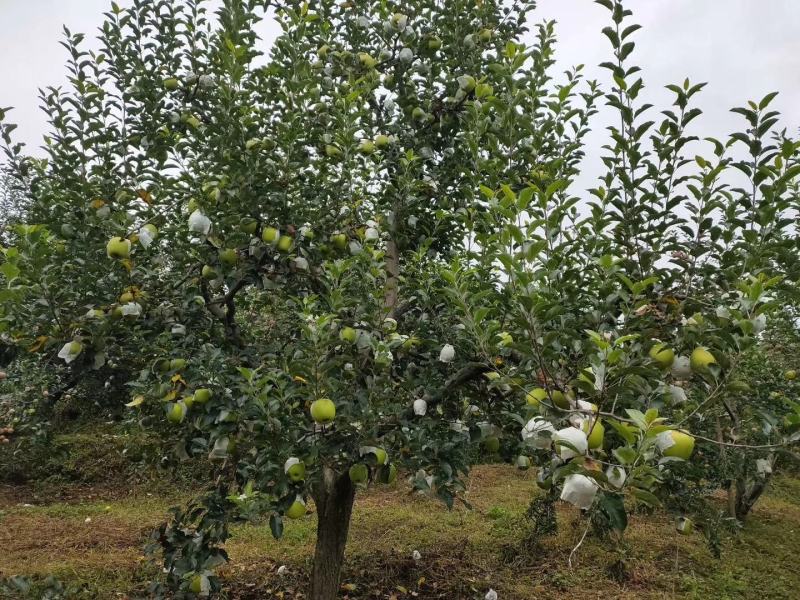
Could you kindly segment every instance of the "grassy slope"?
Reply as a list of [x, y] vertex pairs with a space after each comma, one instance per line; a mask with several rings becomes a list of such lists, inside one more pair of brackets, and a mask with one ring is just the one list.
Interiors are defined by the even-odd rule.
[[[608, 569], [617, 556], [602, 549], [600, 542], [588, 537], [572, 570], [566, 565], [569, 552], [584, 530], [569, 506], [559, 508], [559, 534], [534, 550], [520, 550], [521, 515], [536, 491], [532, 472], [522, 473], [506, 466], [485, 466], [474, 470], [468, 496], [475, 509], [448, 511], [434, 501], [408, 494], [402, 486], [371, 491], [358, 497], [348, 552], [343, 595], [350, 598], [481, 598], [489, 586], [497, 590], [502, 600], [538, 598], [798, 598], [800, 575], [794, 563], [800, 547], [800, 481], [786, 478], [777, 482], [738, 538], [726, 541], [721, 561], [710, 556], [700, 535], [678, 536], [666, 515], [633, 516], [628, 533], [628, 580], [617, 583]], [[165, 509], [181, 500], [180, 494], [139, 491], [113, 499], [100, 490], [86, 491], [80, 499], [49, 503], [46, 497], [37, 498], [35, 506], [21, 506], [18, 490], [0, 495], [0, 576], [54, 574], [65, 582], [89, 584], [90, 597], [106, 598], [125, 597], [125, 592], [142, 587], [158, 570], [142, 558], [142, 543], [153, 525], [163, 518]], [[239, 526], [229, 545], [232, 563], [222, 571], [234, 598], [296, 598], [301, 589], [314, 541], [314, 515], [288, 525], [283, 540], [273, 542], [267, 524]], [[409, 557], [415, 548], [423, 555], [418, 564]], [[281, 578], [275, 572], [282, 563], [290, 568]]]

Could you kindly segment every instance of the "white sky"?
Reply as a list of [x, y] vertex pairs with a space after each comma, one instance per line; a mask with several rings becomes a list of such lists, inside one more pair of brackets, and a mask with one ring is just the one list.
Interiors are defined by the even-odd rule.
[[[644, 99], [663, 109], [671, 94], [662, 89], [666, 83], [680, 83], [688, 75], [693, 82], [710, 81], [699, 103], [706, 113], [695, 123], [693, 133], [702, 136], [724, 137], [740, 126], [741, 118], [728, 110], [776, 89], [782, 93], [772, 105], [783, 113], [786, 126], [795, 132], [800, 125], [800, 0], [628, 0], [628, 7], [634, 10], [634, 20], [645, 27], [633, 38], [638, 42], [634, 58], [643, 69], [647, 87]], [[35, 151], [45, 131], [44, 116], [38, 108], [37, 89], [43, 86], [64, 83], [65, 50], [59, 45], [62, 25], [91, 37], [102, 21], [101, 13], [110, 7], [110, 0], [0, 0], [0, 107], [15, 106], [9, 120], [18, 123], [17, 138], [27, 143], [29, 151]], [[588, 76], [607, 84], [607, 72], [596, 67], [597, 63], [610, 59], [609, 42], [599, 31], [608, 23], [608, 11], [589, 0], [541, 0], [533, 20], [556, 19], [559, 38], [558, 58], [563, 68], [579, 63], [586, 64]], [[602, 121], [598, 121], [590, 144], [597, 150], [603, 135]], [[265, 38], [278, 30], [267, 26]]]

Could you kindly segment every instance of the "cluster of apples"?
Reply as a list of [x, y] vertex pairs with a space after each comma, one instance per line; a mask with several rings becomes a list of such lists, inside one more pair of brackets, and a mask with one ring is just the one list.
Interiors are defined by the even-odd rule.
[[[535, 446], [541, 449], [548, 449], [554, 441], [559, 458], [567, 460], [587, 451], [602, 449], [604, 442], [605, 428], [596, 405], [576, 399], [573, 391], [569, 388], [562, 389], [536, 387], [526, 392], [526, 404], [537, 409], [547, 406], [571, 413], [571, 426], [557, 431], [550, 422], [541, 417], [534, 417], [523, 429], [522, 434], [523, 440], [532, 440]], [[676, 429], [670, 429], [657, 434], [656, 446], [663, 457], [687, 461], [692, 455], [696, 439], [688, 432]], [[690, 369], [699, 373], [707, 373], [712, 365], [717, 364], [717, 360], [708, 348], [700, 346], [694, 349], [687, 361]], [[649, 357], [662, 369], [674, 368], [676, 357], [672, 349], [661, 343], [656, 343], [649, 351]], [[519, 456], [517, 463], [520, 468], [527, 468], [529, 461], [526, 456]], [[495, 440], [487, 440], [483, 443], [488, 447], [490, 441], [496, 447]]]
[[106, 245], [106, 252], [108, 257], [112, 259], [120, 260], [129, 259], [132, 247], [132, 241], [137, 241], [147, 249], [152, 242], [157, 237], [159, 232], [157, 227], [151, 223], [146, 223], [135, 233], [128, 238], [124, 238], [117, 236], [110, 238]]
[[[380, 448], [369, 448], [374, 455], [378, 471], [377, 479], [382, 483], [391, 483], [397, 478], [397, 470], [394, 464], [387, 463], [388, 457], [384, 449]], [[305, 463], [297, 457], [291, 457], [284, 463], [284, 472], [292, 483], [300, 484], [305, 481], [307, 472]], [[365, 486], [369, 479], [370, 469], [366, 463], [355, 463], [348, 469], [348, 476], [355, 485]], [[306, 502], [301, 494], [297, 494], [294, 500], [284, 514], [288, 519], [299, 519], [307, 514]]]
[[[204, 387], [197, 388], [191, 393], [185, 393], [178, 399], [184, 384], [182, 378], [178, 377], [178, 387], [171, 390], [161, 399], [165, 404], [166, 419], [171, 423], [178, 424], [183, 422], [190, 409], [196, 405], [201, 406], [206, 404], [213, 396], [213, 392], [210, 388]], [[155, 362], [153, 369], [163, 374], [173, 373], [178, 374], [187, 367], [188, 363], [187, 359], [180, 357], [169, 359], [162, 359]], [[135, 406], [141, 403], [135, 400], [129, 406]]]
[[[14, 429], [11, 427], [0, 428], [0, 444], [6, 444], [10, 443], [10, 438], [14, 433]], [[4, 381], [7, 377], [7, 373], [0, 369], [0, 381]]]
[[[379, 447], [362, 448], [362, 455], [372, 455], [376, 464], [374, 468], [375, 478], [379, 483], [386, 484], [391, 484], [396, 480], [397, 474], [397, 467], [392, 463], [388, 462], [388, 456], [385, 450]], [[371, 467], [364, 462], [359, 462], [352, 465], [349, 469], [348, 474], [351, 481], [358, 486], [366, 486], [370, 479], [370, 475]]]
[[11, 436], [15, 433], [14, 427], [4, 427], [0, 429], [0, 444], [9, 444], [11, 440], [10, 441]]
[[[295, 245], [295, 238], [291, 235], [293, 231], [282, 233], [277, 227], [269, 225], [262, 228], [260, 236], [261, 241], [268, 246], [273, 248], [282, 255], [287, 255], [292, 251]], [[218, 255], [218, 262], [225, 270], [235, 267], [240, 259], [240, 254], [235, 248], [219, 248]], [[251, 236], [255, 235], [258, 229], [258, 221], [250, 216], [241, 220], [239, 228], [245, 233]], [[206, 263], [201, 270], [201, 276], [207, 280], [215, 280], [220, 276], [216, 267]], [[304, 257], [299, 256], [294, 259], [294, 266], [297, 270], [304, 271], [308, 270], [308, 262]], [[304, 239], [310, 240], [314, 238], [314, 232], [309, 226], [305, 226], [299, 230], [300, 236]], [[253, 237], [253, 243], [258, 239]]]
[[661, 342], [658, 342], [650, 348], [649, 353], [650, 358], [661, 368], [665, 370], [672, 369], [673, 376], [677, 379], [685, 379], [694, 371], [698, 373], [707, 373], [712, 365], [717, 365], [717, 359], [705, 346], [699, 346], [694, 348], [689, 357], [681, 356], [676, 356], [674, 350]]
[[[364, 156], [368, 156], [373, 154], [377, 151], [384, 151], [396, 142], [396, 137], [383, 134], [378, 134], [372, 139], [361, 139], [357, 147], [357, 151]], [[329, 143], [324, 146], [325, 155], [329, 158], [336, 159], [343, 157], [343, 150], [337, 145], [333, 143]]]
[[168, 421], [175, 424], [180, 424], [184, 419], [189, 410], [195, 405], [204, 405], [211, 399], [213, 392], [208, 388], [198, 388], [192, 394], [183, 396], [180, 401], [167, 403], [166, 412]]

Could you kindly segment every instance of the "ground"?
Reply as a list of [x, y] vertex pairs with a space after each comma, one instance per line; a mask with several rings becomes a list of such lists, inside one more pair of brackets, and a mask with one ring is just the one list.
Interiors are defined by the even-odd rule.
[[[379, 598], [482, 598], [489, 588], [495, 589], [502, 600], [585, 598], [797, 598], [800, 578], [795, 561], [800, 545], [800, 480], [785, 477], [776, 482], [739, 535], [725, 539], [721, 559], [712, 558], [702, 535], [680, 536], [667, 515], [633, 515], [626, 537], [627, 576], [621, 580], [613, 575], [618, 555], [603, 549], [598, 540], [588, 537], [569, 568], [568, 555], [584, 530], [576, 510], [562, 505], [558, 513], [559, 533], [535, 548], [519, 544], [525, 529], [523, 512], [537, 492], [532, 472], [521, 472], [507, 466], [489, 465], [476, 468], [470, 480], [468, 498], [474, 508], [448, 511], [439, 503], [410, 493], [404, 484], [375, 489], [357, 498], [341, 597], [354, 599]], [[167, 508], [185, 499], [185, 493], [138, 485], [129, 491], [99, 487], [62, 488], [62, 497], [53, 497], [52, 492], [16, 487], [0, 488], [0, 577], [23, 575], [39, 581], [51, 574], [71, 590], [67, 596], [85, 598], [136, 598], [159, 569], [144, 558], [143, 544], [152, 527], [163, 519]], [[314, 514], [288, 525], [283, 540], [273, 541], [267, 523], [237, 527], [228, 546], [232, 561], [221, 573], [231, 598], [300, 598], [314, 543]], [[276, 573], [282, 564], [288, 568], [282, 576]], [[422, 557], [416, 562], [411, 556], [415, 549]]]

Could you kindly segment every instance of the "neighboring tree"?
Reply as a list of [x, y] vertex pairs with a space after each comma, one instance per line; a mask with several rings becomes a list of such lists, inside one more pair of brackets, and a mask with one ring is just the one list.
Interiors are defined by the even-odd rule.
[[[623, 498], [656, 505], [660, 494], [669, 501], [687, 474], [683, 463], [654, 459], [694, 447], [696, 437], [716, 455], [741, 456], [750, 451], [780, 449], [797, 441], [796, 406], [772, 406], [778, 412], [764, 416], [763, 435], [758, 441], [744, 439], [732, 397], [742, 394], [740, 356], [750, 354], [772, 311], [797, 304], [797, 236], [791, 215], [797, 211], [800, 144], [775, 128], [779, 115], [768, 108], [775, 95], [733, 110], [748, 119], [748, 132], [733, 134], [727, 144], [707, 139], [713, 158], [684, 155], [705, 150], [686, 130], [701, 113], [689, 103], [704, 85], [668, 85], [676, 97], [660, 122], [646, 120], [651, 107], [637, 100], [643, 86], [639, 67], [628, 65], [638, 27], [627, 23], [630, 14], [619, 2], [599, 1], [611, 11], [613, 25], [603, 31], [612, 43], [615, 61], [603, 64], [613, 75], [613, 88], [604, 99], [620, 115], [603, 159], [608, 170], [588, 205], [570, 192], [570, 160], [543, 164], [523, 182], [508, 179], [482, 187], [483, 208], [464, 219], [475, 232], [475, 250], [447, 273], [453, 304], [462, 310], [471, 355], [481, 355], [487, 365], [501, 344], [510, 356], [491, 381], [498, 395], [491, 419], [506, 435], [508, 454], [526, 451], [515, 434], [524, 423], [523, 438], [532, 429], [548, 428], [594, 450], [588, 460], [551, 461], [550, 444], [534, 452], [533, 462], [544, 465], [539, 482], [546, 488], [565, 480], [563, 500], [582, 482], [588, 507], [613, 529], [625, 529]], [[759, 497], [766, 479], [755, 486], [738, 478], [735, 517], [744, 518], [746, 505]], [[720, 414], [733, 420], [729, 435], [717, 431]], [[747, 147], [744, 160], [729, 157], [740, 144]], [[731, 187], [743, 174], [750, 179], [746, 187]], [[529, 409], [520, 411], [519, 396], [527, 394]], [[589, 434], [583, 437], [564, 427], [570, 423]], [[665, 430], [690, 429], [695, 436]], [[574, 476], [594, 478], [596, 487]], [[758, 411], [741, 406], [752, 419]], [[785, 417], [786, 427], [773, 426]]]
[[[776, 440], [787, 439], [794, 442], [800, 441], [800, 404], [796, 401], [798, 356], [800, 345], [800, 334], [797, 323], [796, 309], [777, 312], [766, 326], [757, 343], [739, 356], [735, 371], [737, 377], [728, 383], [724, 399], [720, 402], [716, 412], [707, 411], [706, 418], [714, 420], [716, 439], [726, 443], [745, 443], [748, 447], [740, 451], [732, 451], [721, 444], [719, 454], [709, 456], [709, 460], [718, 461], [716, 467], [721, 470], [722, 485], [728, 490], [728, 516], [741, 522], [745, 520], [758, 500], [766, 490], [773, 476], [780, 468], [797, 464], [797, 455], [781, 444], [775, 444]], [[712, 465], [706, 465], [708, 471], [712, 470]]]
[[10, 175], [4, 172], [0, 172], [0, 240], [8, 240], [8, 235], [7, 231], [14, 222], [19, 220], [24, 211], [24, 202], [17, 196], [13, 185], [14, 181]]
[[[766, 290], [791, 298], [796, 242], [785, 212], [797, 207], [798, 144], [782, 135], [766, 142], [777, 115], [766, 110], [772, 97], [743, 111], [754, 129], [733, 139], [749, 144], [753, 161], [731, 163], [724, 144], [712, 143], [714, 159], [686, 160], [687, 126], [699, 113], [687, 104], [702, 86], [672, 86], [676, 103], [658, 127], [643, 120], [637, 67], [626, 67], [635, 30], [621, 4], [605, 0], [615, 26], [604, 31], [614, 45], [614, 86], [604, 99], [621, 115], [604, 159], [608, 173], [588, 204], [568, 191], [584, 155], [583, 140], [603, 92], [576, 69], [553, 81], [554, 25], [542, 24], [533, 48], [521, 44], [531, 3], [289, 3], [275, 6], [282, 33], [262, 67], [253, 30], [270, 2], [225, 0], [212, 21], [199, 1], [150, 0], [108, 12], [96, 54], [81, 50], [82, 36], [66, 31], [71, 89], [48, 88], [41, 96], [51, 124], [46, 161], [27, 161], [10, 145], [7, 153], [31, 201], [26, 225], [15, 228], [14, 247], [3, 248], [1, 333], [19, 347], [61, 360], [65, 379], [123, 364], [130, 374], [128, 405], [145, 422], [173, 422], [182, 454], [220, 461], [207, 494], [157, 531], [170, 586], [189, 596], [221, 589], [213, 569], [224, 561], [229, 522], [267, 516], [275, 537], [314, 500], [318, 523], [310, 598], [336, 598], [356, 490], [407, 472], [414, 488], [452, 505], [459, 500], [477, 444], [523, 467], [540, 465], [540, 483], [622, 532], [627, 521], [624, 499], [651, 504], [696, 443], [674, 411], [681, 380], [712, 396], [731, 368], [729, 356], [752, 343], [754, 326], [774, 304]], [[751, 191], [730, 189], [717, 180], [728, 166], [752, 176]]]

